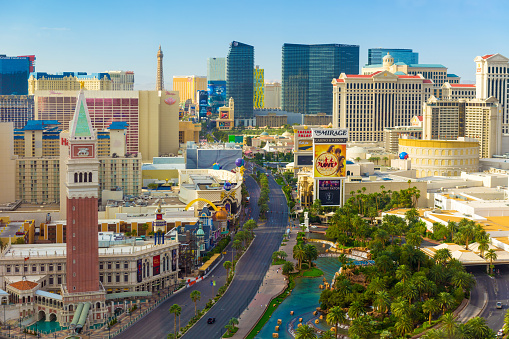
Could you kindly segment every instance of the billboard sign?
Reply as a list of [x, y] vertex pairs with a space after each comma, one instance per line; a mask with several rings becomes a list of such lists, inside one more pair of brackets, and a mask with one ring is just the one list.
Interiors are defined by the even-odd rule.
[[201, 91], [198, 91], [197, 99], [199, 108], [199, 117], [202, 118], [207, 116], [208, 100], [208, 92], [203, 90], [199, 90]]
[[172, 255], [172, 272], [175, 272], [177, 269], [177, 250], [175, 249], [171, 251]]
[[312, 136], [312, 131], [310, 130], [297, 130], [297, 137], [300, 138], [311, 138]]
[[346, 156], [346, 144], [348, 137], [348, 129], [313, 129], [313, 172], [315, 178], [345, 178]]
[[313, 140], [311, 139], [300, 139], [302, 140], [298, 140], [298, 150], [301, 151], [312, 151], [313, 145]]
[[227, 104], [226, 97], [226, 81], [209, 81], [207, 86], [208, 98], [208, 104], [211, 108], [212, 113], [217, 113], [219, 109]]
[[142, 259], [138, 259], [137, 262], [137, 281], [138, 283], [142, 282]]
[[298, 155], [297, 158], [297, 165], [300, 166], [312, 166], [313, 164], [313, 156], [311, 155]]
[[318, 198], [323, 206], [340, 206], [341, 202], [341, 193], [342, 195], [341, 189], [342, 185], [341, 180], [318, 180]]
[[157, 255], [153, 257], [153, 275], [159, 275], [160, 273], [160, 255]]

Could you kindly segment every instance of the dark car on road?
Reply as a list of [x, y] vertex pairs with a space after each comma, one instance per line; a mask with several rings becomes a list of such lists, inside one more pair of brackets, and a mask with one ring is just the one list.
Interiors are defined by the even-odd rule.
[[208, 324], [212, 324], [215, 323], [215, 318], [211, 318], [213, 317], [209, 318], [208, 318], [207, 322]]

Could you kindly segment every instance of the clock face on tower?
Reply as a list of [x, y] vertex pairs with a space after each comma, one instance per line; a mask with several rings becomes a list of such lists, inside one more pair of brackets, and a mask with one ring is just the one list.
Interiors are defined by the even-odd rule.
[[72, 144], [71, 147], [71, 158], [74, 159], [86, 159], [95, 158], [95, 149], [93, 144]]

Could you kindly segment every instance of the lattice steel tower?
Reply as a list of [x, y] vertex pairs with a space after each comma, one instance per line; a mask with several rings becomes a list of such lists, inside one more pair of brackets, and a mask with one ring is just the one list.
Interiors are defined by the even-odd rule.
[[159, 49], [157, 55], [157, 73], [156, 90], [163, 90], [164, 88], [163, 68], [163, 53], [161, 49], [161, 45], [160, 44]]

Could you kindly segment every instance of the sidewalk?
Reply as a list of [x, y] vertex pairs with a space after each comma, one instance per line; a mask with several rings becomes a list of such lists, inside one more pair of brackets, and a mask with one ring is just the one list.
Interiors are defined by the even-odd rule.
[[[285, 290], [288, 282], [282, 272], [282, 265], [271, 265], [267, 272], [255, 298], [251, 302], [246, 310], [241, 315], [238, 320], [239, 320], [238, 330], [232, 338], [239, 339], [246, 337], [262, 316], [271, 300]], [[280, 246], [279, 250], [284, 250], [288, 256], [286, 259], [296, 265], [297, 261], [293, 257], [293, 247], [296, 243], [296, 239], [298, 228], [294, 228], [290, 233], [290, 239], [285, 246]]]

